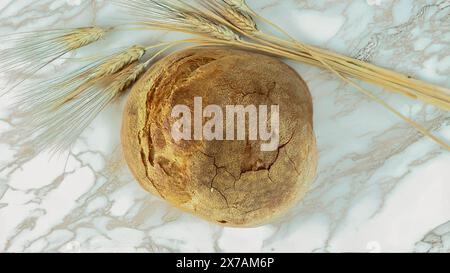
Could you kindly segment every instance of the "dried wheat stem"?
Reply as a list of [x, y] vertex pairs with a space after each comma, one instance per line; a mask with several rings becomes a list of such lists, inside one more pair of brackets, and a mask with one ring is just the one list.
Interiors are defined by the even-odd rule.
[[[340, 73], [335, 69], [325, 60], [311, 51], [306, 47], [302, 47], [302, 43], [297, 43], [298, 47], [300, 47], [304, 50], [315, 59], [319, 61], [322, 65], [331, 71], [341, 79], [348, 83], [355, 88], [360, 92], [364, 94], [374, 101], [378, 103], [401, 119], [406, 122], [425, 136], [429, 138], [445, 149], [450, 151], [450, 145], [438, 137], [433, 134], [426, 128], [407, 117], [402, 114], [383, 100], [369, 91]], [[439, 106], [449, 108], [444, 104], [439, 101], [435, 101], [429, 98], [423, 98], [427, 101]]]
[[312, 56], [313, 58], [318, 57], [328, 61], [330, 66], [340, 72], [359, 79], [372, 83], [389, 90], [394, 91], [407, 96], [427, 102], [446, 110], [450, 110], [450, 91], [447, 89], [413, 79], [407, 76], [385, 69], [379, 68], [373, 65], [344, 56], [336, 57], [337, 53], [329, 54], [324, 50], [317, 50], [317, 48], [311, 47], [297, 42], [296, 47], [301, 49], [302, 54], [307, 54]]
[[[405, 75], [383, 68], [349, 57], [319, 48], [296, 42], [294, 46], [303, 48], [320, 55], [325, 58], [339, 62], [344, 63], [350, 66], [354, 66], [363, 69], [368, 73], [375, 74], [379, 76], [389, 77], [391, 79], [395, 79], [395, 82], [399, 82], [410, 85], [418, 86], [433, 93], [433, 90], [437, 95], [445, 89], [441, 87], [437, 86], [421, 81], [417, 80]], [[442, 98], [449, 98], [447, 96]], [[291, 43], [291, 48], [293, 45]]]
[[[312, 56], [309, 52], [313, 52], [308, 49], [305, 53], [313, 59], [313, 55], [322, 58], [327, 60], [329, 65], [339, 72], [351, 77], [360, 79], [365, 81], [404, 95], [414, 99], [419, 99], [446, 110], [450, 110], [450, 101], [444, 90], [439, 93], [435, 92], [436, 89], [428, 89], [418, 86], [404, 83], [394, 75], [385, 75], [372, 71], [371, 71], [359, 66], [353, 62], [346, 62], [339, 59], [330, 58], [329, 56], [314, 52]], [[322, 63], [318, 62], [314, 64], [323, 68]], [[306, 55], [302, 53], [302, 58]]]
[[336, 75], [340, 78], [346, 82], [351, 85], [359, 91], [381, 105], [392, 113], [406, 122], [425, 136], [429, 138], [445, 149], [450, 151], [450, 145], [433, 134], [426, 128], [407, 117], [388, 104], [383, 100], [374, 94], [348, 78], [337, 71], [332, 67], [323, 59], [320, 57], [315, 55], [310, 51], [308, 51], [311, 55], [315, 57], [326, 67]]
[[[340, 72], [359, 79], [373, 83], [389, 90], [395, 91], [409, 97], [421, 100], [446, 110], [450, 110], [450, 90], [414, 79], [408, 76], [361, 61], [343, 55], [328, 51], [312, 46], [306, 45], [297, 41], [284, 30], [265, 18], [265, 21], [287, 36], [292, 41], [287, 41], [259, 32], [258, 35], [263, 38], [268, 40], [270, 45], [280, 45], [279, 48], [299, 50], [301, 55], [314, 53], [314, 55], [330, 61], [329, 65]], [[296, 53], [291, 50], [290, 52]]]
[[[265, 43], [272, 46], [281, 45], [278, 49], [288, 48], [300, 49], [299, 54], [305, 57], [303, 51], [307, 54], [312, 51], [314, 55], [330, 61], [329, 65], [341, 73], [372, 83], [412, 98], [418, 99], [446, 110], [450, 110], [450, 90], [445, 88], [426, 83], [401, 74], [342, 55], [304, 44], [299, 42], [283, 29], [269, 20], [261, 16], [255, 12], [246, 4], [244, 0], [231, 0], [226, 2], [233, 7], [240, 7], [241, 12], [257, 17], [283, 34], [290, 40], [288, 41], [260, 32], [254, 32], [249, 35], [253, 39], [256, 35], [270, 41], [270, 43]], [[321, 62], [318, 62], [319, 66], [323, 67]], [[265, 42], [264, 40], [258, 42]]]

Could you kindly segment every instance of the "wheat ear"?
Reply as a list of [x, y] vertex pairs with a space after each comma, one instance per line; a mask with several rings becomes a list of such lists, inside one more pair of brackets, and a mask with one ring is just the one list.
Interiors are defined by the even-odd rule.
[[20, 80], [16, 80], [12, 86], [4, 87], [5, 94], [46, 66], [69, 52], [86, 46], [104, 37], [110, 29], [105, 29], [98, 27], [87, 27], [74, 29], [41, 31], [20, 33], [4, 36], [0, 38], [1, 42], [7, 47], [0, 52], [0, 73], [16, 73], [24, 76]]
[[120, 7], [126, 8], [130, 15], [133, 15], [134, 19], [138, 19], [136, 24], [145, 26], [152, 29], [161, 29], [182, 32], [209, 38], [213, 38], [228, 41], [235, 40], [239, 40], [239, 36], [226, 25], [218, 24], [212, 20], [201, 11], [198, 6], [192, 5], [182, 1], [176, 0], [114, 0], [113, 3]]
[[252, 10], [246, 2], [245, 0], [218, 0], [225, 3], [239, 11], [243, 12], [241, 13], [252, 14]]
[[327, 61], [330, 67], [342, 74], [374, 84], [387, 90], [401, 94], [410, 98], [417, 99], [448, 111], [450, 108], [450, 90], [446, 88], [437, 86], [420, 81], [408, 76], [355, 59], [315, 47], [298, 42], [290, 42], [286, 45], [286, 41], [282, 41], [278, 38], [266, 35], [264, 38], [270, 41], [265, 43], [290, 53], [315, 60], [314, 65], [324, 67], [322, 62], [317, 58]]
[[214, 12], [218, 16], [223, 18], [240, 32], [253, 33], [258, 31], [257, 25], [249, 13], [243, 11], [240, 6], [232, 5], [224, 1], [198, 0], [201, 5], [210, 11]]
[[32, 83], [26, 85], [23, 92], [17, 95], [18, 101], [14, 106], [22, 113], [29, 116], [33, 116], [40, 112], [45, 112], [57, 108], [68, 101], [76, 97], [92, 85], [98, 80], [111, 75], [121, 70], [130, 64], [140, 59], [145, 52], [145, 48], [138, 46], [133, 46], [128, 49], [108, 56], [100, 58], [68, 74], [46, 81], [41, 82], [36, 84]]

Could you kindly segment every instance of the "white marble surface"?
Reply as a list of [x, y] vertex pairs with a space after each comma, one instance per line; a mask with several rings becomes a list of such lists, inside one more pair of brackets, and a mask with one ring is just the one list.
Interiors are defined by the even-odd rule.
[[[319, 175], [309, 195], [283, 218], [269, 225], [251, 229], [223, 228], [180, 212], [142, 190], [131, 176], [122, 157], [119, 138], [119, 131], [124, 99], [106, 110], [86, 132], [69, 155], [49, 160], [48, 155], [40, 155], [28, 163], [16, 164], [13, 159], [17, 147], [2, 135], [0, 142], [0, 165], [9, 167], [0, 173], [0, 252], [90, 252], [94, 251], [171, 252], [177, 251], [204, 252], [210, 251], [227, 252], [256, 251], [271, 252], [339, 252], [346, 251], [369, 252], [431, 251], [450, 252], [450, 154], [420, 135], [379, 106], [363, 97], [329, 73], [303, 65], [292, 64], [307, 81], [314, 97], [316, 130], [320, 152]], [[450, 1], [412, 0], [249, 0], [250, 4], [263, 14], [282, 25], [293, 35], [301, 40], [344, 53], [356, 55], [381, 65], [448, 87], [450, 82]], [[117, 14], [106, 1], [70, 0], [1, 0], [0, 5], [0, 32], [7, 33], [39, 28], [80, 26], [113, 22]], [[372, 88], [403, 113], [432, 128], [442, 137], [450, 140], [450, 119], [448, 114], [414, 101]], [[134, 31], [129, 39], [130, 33], [105, 41], [107, 47], [118, 43], [131, 44], [135, 41], [158, 41], [158, 35]], [[0, 130], [2, 134], [14, 127], [13, 115], [5, 110], [6, 101], [1, 101]]]

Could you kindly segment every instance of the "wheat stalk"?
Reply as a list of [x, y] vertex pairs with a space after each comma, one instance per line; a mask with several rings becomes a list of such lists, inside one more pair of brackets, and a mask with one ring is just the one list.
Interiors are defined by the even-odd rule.
[[[311, 58], [316, 60], [321, 59], [327, 61], [330, 66], [335, 70], [348, 76], [355, 78], [377, 85], [390, 91], [396, 92], [408, 97], [421, 100], [448, 111], [450, 108], [450, 90], [445, 88], [426, 83], [415, 79], [411, 77], [358, 60], [318, 48], [306, 45], [299, 42], [291, 43], [287, 45], [285, 41], [281, 42], [272, 38], [275, 42], [279, 43], [278, 48], [284, 48], [284, 50], [303, 57]], [[314, 65], [323, 66], [323, 62], [319, 61]]]
[[99, 40], [104, 37], [109, 30], [98, 27], [88, 27], [72, 29], [43, 31], [19, 33], [11, 35], [1, 38], [2, 43], [8, 46], [0, 52], [0, 73], [20, 73], [26, 76], [21, 81], [17, 82], [11, 88], [3, 87], [5, 91], [4, 94], [10, 91], [19, 84], [49, 64], [73, 50], [81, 48]]

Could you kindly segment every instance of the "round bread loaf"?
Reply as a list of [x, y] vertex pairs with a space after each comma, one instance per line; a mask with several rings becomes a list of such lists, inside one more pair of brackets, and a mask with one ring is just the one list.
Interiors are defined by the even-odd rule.
[[[145, 189], [181, 209], [213, 222], [224, 225], [246, 227], [264, 224], [283, 214], [304, 196], [316, 174], [317, 160], [316, 140], [313, 130], [313, 114], [312, 99], [307, 86], [298, 74], [287, 65], [275, 58], [239, 50], [216, 48], [196, 48], [175, 53], [154, 65], [133, 88], [125, 109], [122, 131], [122, 142], [125, 158], [134, 176]], [[245, 118], [245, 128], [239, 127], [237, 118], [233, 128], [236, 132], [240, 128], [248, 133], [245, 138], [232, 140], [176, 139], [173, 134], [174, 124], [181, 119], [173, 115], [173, 110], [176, 106], [185, 105], [195, 113], [195, 98], [201, 98], [202, 107], [210, 105], [224, 109], [223, 120], [228, 105], [253, 105], [258, 109], [266, 105], [269, 113], [266, 117], [268, 133], [271, 125], [270, 121], [275, 112], [271, 112], [271, 106], [279, 106], [279, 134], [270, 136], [279, 139], [275, 149], [260, 149], [267, 139], [250, 139], [251, 118]], [[206, 123], [209, 119], [203, 116], [202, 121]]]

